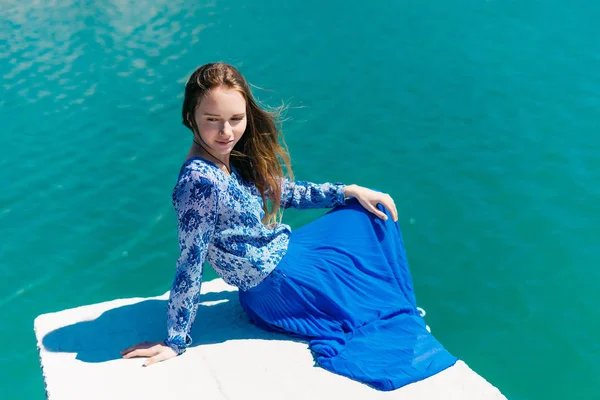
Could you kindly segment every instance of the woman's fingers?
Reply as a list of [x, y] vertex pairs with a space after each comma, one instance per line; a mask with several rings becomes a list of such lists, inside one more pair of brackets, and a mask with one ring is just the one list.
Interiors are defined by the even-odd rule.
[[157, 350], [156, 349], [152, 347], [153, 348], [142, 348], [135, 350], [132, 351], [128, 353], [123, 356], [124, 358], [145, 357], [151, 357], [157, 354]]
[[398, 215], [396, 207], [394, 202], [390, 195], [386, 195], [386, 199], [382, 203], [389, 211], [395, 223], [398, 219]]
[[145, 367], [177, 356], [177, 353], [163, 342], [143, 342], [130, 347], [121, 352], [122, 356], [126, 359], [138, 357], [148, 357], [148, 358], [143, 365]]
[[164, 351], [163, 351], [152, 357], [147, 360], [147, 361], [142, 365], [146, 367], [159, 362], [164, 361], [169, 358], [171, 358], [170, 354]]
[[143, 357], [149, 357], [155, 355], [157, 351], [156, 343], [147, 342], [143, 342], [136, 345], [130, 347], [122, 351], [121, 353], [124, 358]]
[[368, 205], [367, 209], [378, 217], [384, 220], [387, 220], [387, 216], [384, 212], [380, 211], [377, 207], [372, 204], [368, 204]]
[[377, 207], [378, 204], [382, 204], [391, 216], [394, 222], [397, 222], [398, 218], [398, 214], [397, 209], [393, 200], [389, 194], [378, 192], [372, 190], [361, 188], [362, 190], [355, 196], [363, 207], [374, 214], [381, 219], [387, 220], [388, 218], [385, 212], [380, 211]]
[[386, 214], [377, 208], [377, 204], [382, 204], [389, 212], [394, 222], [397, 222], [398, 218], [397, 208], [396, 210], [395, 204], [390, 196], [386, 194], [383, 199], [378, 200], [374, 204], [369, 202], [369, 207], [366, 208], [383, 220], [387, 220], [388, 218]]
[[133, 350], [137, 349], [138, 347], [143, 346], [147, 344], [147, 342], [143, 342], [129, 347], [125, 349], [120, 352], [122, 356], [123, 355], [126, 354]]

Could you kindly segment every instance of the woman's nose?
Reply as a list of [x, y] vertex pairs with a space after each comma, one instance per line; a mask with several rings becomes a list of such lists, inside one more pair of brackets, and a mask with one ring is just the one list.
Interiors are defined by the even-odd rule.
[[232, 128], [230, 124], [226, 121], [224, 124], [223, 128], [221, 132], [228, 135], [232, 133]]

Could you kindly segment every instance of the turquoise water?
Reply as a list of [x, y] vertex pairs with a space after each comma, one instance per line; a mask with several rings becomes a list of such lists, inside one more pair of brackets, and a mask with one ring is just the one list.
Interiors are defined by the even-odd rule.
[[[428, 312], [426, 320], [442, 343], [512, 399], [593, 399], [600, 393], [598, 323], [600, 192], [600, 40], [598, 3], [590, 1], [557, 2], [480, 0], [415, 2], [402, 1], [325, 3], [313, 1], [202, 2], [174, 0], [147, 3], [95, 1], [43, 2], [5, 0], [0, 32], [0, 71], [2, 75], [0, 175], [0, 329], [1, 399], [43, 399], [44, 393], [33, 330], [33, 319], [40, 314], [116, 298], [162, 294], [169, 289], [177, 256], [176, 227], [169, 196], [191, 140], [179, 117], [185, 78], [200, 64], [218, 59], [234, 64], [257, 86], [256, 95], [271, 106], [283, 101], [290, 106], [284, 128], [298, 178], [316, 181], [339, 180], [389, 191], [398, 206], [419, 302]], [[284, 219], [296, 228], [322, 213], [290, 211]]]

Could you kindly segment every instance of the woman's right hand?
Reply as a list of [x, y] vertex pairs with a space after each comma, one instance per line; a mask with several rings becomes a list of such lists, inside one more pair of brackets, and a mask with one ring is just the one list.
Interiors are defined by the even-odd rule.
[[142, 342], [121, 351], [122, 358], [149, 357], [143, 365], [144, 367], [176, 357], [177, 353], [163, 342]]

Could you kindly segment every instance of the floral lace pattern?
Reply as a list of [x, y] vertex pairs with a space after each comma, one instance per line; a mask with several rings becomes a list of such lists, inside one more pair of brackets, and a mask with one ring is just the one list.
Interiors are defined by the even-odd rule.
[[[256, 186], [244, 182], [234, 168], [230, 177], [224, 173], [214, 164], [201, 158], [191, 158], [182, 166], [177, 183], [173, 191], [172, 198], [178, 221], [178, 238], [180, 253], [168, 304], [167, 317], [168, 336], [164, 342], [180, 354], [192, 343], [189, 333], [198, 307], [203, 270], [203, 264], [206, 260], [224, 281], [243, 290], [248, 290], [263, 281], [276, 266], [286, 252], [291, 232], [289, 225], [279, 224], [272, 227], [265, 226], [261, 221], [264, 216], [263, 201]], [[344, 204], [344, 185], [340, 183], [317, 184], [304, 181], [291, 182], [285, 178], [282, 187], [281, 208], [327, 208]]]

